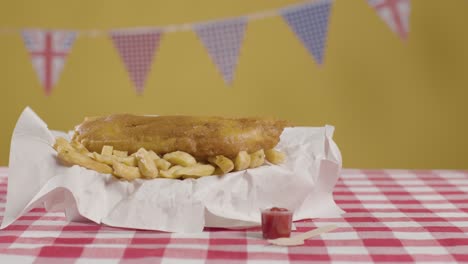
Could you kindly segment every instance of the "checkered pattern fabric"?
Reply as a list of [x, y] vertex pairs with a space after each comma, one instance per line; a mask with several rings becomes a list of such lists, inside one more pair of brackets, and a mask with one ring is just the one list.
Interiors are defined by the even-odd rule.
[[201, 41], [207, 50], [211, 58], [221, 73], [225, 81], [229, 85], [231, 85], [233, 81], [235, 69], [237, 65], [241, 47], [243, 40], [247, 22], [246, 18], [241, 17], [236, 19], [220, 21], [213, 23], [199, 24], [195, 26], [195, 31]]
[[305, 6], [303, 6], [286, 9], [281, 14], [288, 24], [305, 46], [319, 64], [323, 64], [324, 50], [327, 37], [329, 18], [330, 10], [332, 4], [330, 0], [324, 0]]
[[[391, 263], [447, 263], [468, 262], [468, 171], [459, 171], [345, 170], [334, 191], [335, 200], [347, 213], [340, 217], [309, 220], [296, 222], [297, 232], [307, 231], [316, 227], [332, 224], [340, 226], [334, 231], [306, 241], [306, 245], [287, 248], [267, 245], [261, 237], [259, 228], [243, 230], [208, 229], [204, 232], [195, 234], [184, 234], [122, 229], [84, 223], [67, 223], [62, 214], [46, 212], [40, 208], [32, 210], [6, 229], [0, 231], [0, 263], [134, 263], [146, 261], [152, 263], [358, 263], [386, 262]], [[6, 169], [1, 168], [0, 173], [0, 216], [4, 211], [7, 184]]]
[[143, 92], [147, 76], [150, 71], [153, 60], [158, 49], [161, 38], [161, 32], [132, 33], [126, 32], [112, 32], [111, 37], [115, 46], [123, 61], [138, 94], [142, 94]]
[[409, 31], [409, 19], [411, 7], [411, 3], [410, 0], [367, 0], [370, 6], [374, 8], [383, 21], [389, 26], [392, 31], [399, 35], [402, 39], [406, 39], [408, 35]]

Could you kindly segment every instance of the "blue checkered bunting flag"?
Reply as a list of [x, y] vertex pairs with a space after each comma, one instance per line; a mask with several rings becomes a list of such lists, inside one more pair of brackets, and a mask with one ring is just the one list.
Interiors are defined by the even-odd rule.
[[322, 65], [325, 45], [327, 37], [329, 17], [332, 1], [327, 0], [325, 1], [321, 1], [309, 5], [286, 9], [281, 14], [291, 28], [313, 56], [318, 63]]
[[235, 70], [237, 65], [241, 47], [243, 40], [247, 22], [247, 18], [238, 18], [234, 19], [195, 25], [195, 31], [201, 41], [207, 50], [211, 58], [221, 73], [225, 81], [228, 85], [232, 85]]

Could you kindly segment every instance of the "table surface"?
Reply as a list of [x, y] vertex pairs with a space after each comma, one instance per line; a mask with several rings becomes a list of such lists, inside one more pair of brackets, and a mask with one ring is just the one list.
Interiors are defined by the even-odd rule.
[[[347, 212], [343, 217], [308, 220], [296, 222], [297, 232], [307, 231], [319, 226], [334, 224], [340, 227], [334, 231], [306, 241], [305, 245], [287, 248], [268, 245], [260, 236], [260, 230], [256, 228], [245, 230], [207, 229], [204, 233], [192, 234], [181, 234], [113, 228], [89, 223], [68, 223], [62, 213], [48, 213], [42, 208], [34, 209], [4, 230], [0, 230], [0, 263], [134, 263], [146, 261], [153, 263], [320, 263], [367, 263], [372, 262], [403, 263], [424, 262], [437, 263], [468, 262], [468, 171], [360, 170], [345, 169], [334, 190], [334, 197], [338, 205]], [[7, 183], [7, 168], [0, 168], [0, 220], [5, 210]]]

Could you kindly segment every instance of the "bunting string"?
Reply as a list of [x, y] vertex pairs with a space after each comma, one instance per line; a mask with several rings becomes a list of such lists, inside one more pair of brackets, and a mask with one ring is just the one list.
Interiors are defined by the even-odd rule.
[[[26, 48], [30, 56], [33, 68], [46, 95], [50, 95], [59, 78], [74, 42], [79, 37], [94, 37], [105, 36], [110, 39], [119, 55], [137, 94], [143, 94], [148, 74], [157, 55], [161, 40], [165, 34], [174, 32], [193, 31], [203, 45], [217, 70], [228, 87], [233, 84], [235, 77], [235, 71], [238, 64], [245, 32], [249, 22], [280, 16], [294, 33], [319, 66], [323, 64], [327, 38], [329, 21], [333, 0], [310, 0], [295, 4], [289, 5], [285, 7], [221, 19], [161, 26], [122, 28], [107, 30], [94, 29], [84, 30], [75, 29], [19, 28], [0, 27], [0, 35], [21, 33]], [[409, 18], [411, 7], [411, 0], [365, 0], [369, 5], [396, 35], [403, 39], [407, 39], [409, 31]]]
[[[234, 17], [230, 17], [219, 19], [184, 23], [178, 24], [173, 24], [161, 26], [148, 26], [140, 27], [118, 28], [109, 30], [95, 29], [81, 30], [83, 29], [67, 29], [61, 28], [57, 29], [51, 28], [26, 28], [29, 30], [43, 30], [52, 31], [56, 30], [65, 31], [72, 31], [77, 33], [76, 37], [94, 37], [107, 36], [115, 32], [136, 33], [134, 34], [155, 32], [167, 33], [180, 32], [193, 31], [195, 27], [200, 24], [212, 24], [239, 18], [242, 17], [250, 22], [279, 16], [283, 11], [287, 11], [289, 9], [295, 9], [302, 6], [315, 3], [326, 2], [332, 2], [335, 0], [309, 0], [296, 4], [292, 4], [282, 8], [272, 9], [256, 12]], [[5, 27], [0, 27], [0, 34], [14, 34], [24, 30], [23, 28]]]

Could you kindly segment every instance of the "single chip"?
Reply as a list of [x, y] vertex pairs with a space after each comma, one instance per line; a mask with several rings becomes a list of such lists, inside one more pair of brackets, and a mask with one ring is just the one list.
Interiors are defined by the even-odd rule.
[[213, 175], [215, 168], [214, 166], [207, 164], [196, 164], [194, 165], [189, 167], [185, 167], [180, 165], [176, 165], [165, 171], [160, 171], [160, 175], [165, 178], [177, 179], [182, 177], [185, 178], [200, 178], [200, 177]]
[[215, 168], [214, 166], [207, 164], [198, 164], [188, 167], [184, 167], [177, 169], [174, 173], [175, 175], [182, 176], [186, 177], [186, 176], [198, 178], [200, 177], [213, 175]]
[[124, 164], [114, 161], [113, 164], [113, 175], [114, 175], [119, 178], [122, 178], [126, 180], [131, 181], [138, 178], [142, 178], [139, 168], [135, 167], [128, 166]]
[[152, 150], [148, 151], [149, 154], [152, 159], [155, 160], [160, 159], [160, 158], [157, 153], [156, 153]]
[[94, 158], [96, 161], [110, 165], [112, 165], [114, 161], [114, 160], [113, 156], [109, 155], [102, 155], [98, 153], [94, 152], [93, 154]]
[[112, 156], [113, 154], [113, 147], [108, 145], [107, 145], [103, 146], [103, 147], [100, 154], [106, 156]]
[[121, 162], [119, 163], [123, 163], [126, 165], [135, 167], [138, 165], [135, 157], [127, 156], [129, 157], [120, 157], [112, 155], [113, 156], [104, 155], [98, 154], [100, 153], [93, 152], [91, 157], [92, 158], [97, 161], [110, 165], [112, 165], [114, 161]]
[[89, 169], [97, 171], [97, 172], [109, 174], [112, 173], [112, 168], [109, 166], [105, 164], [96, 161], [90, 158], [86, 155], [79, 153], [73, 150], [62, 148], [63, 149], [59, 149], [57, 157], [61, 161], [65, 164], [68, 165], [78, 165], [86, 168]]
[[86, 154], [90, 153], [86, 148], [86, 147], [79, 142], [74, 140], [72, 141], [71, 141], [70, 145], [78, 152], [82, 154]]
[[213, 164], [218, 166], [222, 171], [223, 173], [221, 174], [225, 174], [233, 170], [234, 168], [234, 163], [228, 158], [222, 155], [216, 155], [218, 156], [208, 158], [208, 161]]
[[101, 153], [101, 155], [110, 156], [112, 155], [113, 151], [113, 147], [108, 145], [104, 145], [106, 146], [103, 146]]
[[245, 151], [240, 151], [236, 157], [234, 161], [234, 167], [236, 171], [244, 170], [248, 168], [249, 168], [251, 159], [250, 155]]
[[164, 159], [155, 159], [154, 162], [156, 166], [159, 170], [167, 170], [171, 167], [171, 163]]
[[113, 155], [119, 157], [123, 157], [123, 158], [128, 156], [128, 152], [127, 151], [113, 150]]
[[250, 154], [250, 163], [249, 168], [255, 168], [260, 166], [264, 164], [265, 160], [265, 154], [263, 149], [262, 149]]
[[138, 166], [142, 175], [146, 178], [156, 178], [158, 175], [158, 170], [151, 155], [145, 149], [141, 148], [142, 149], [139, 149], [136, 155]]
[[64, 149], [68, 150], [73, 151], [74, 149], [71, 145], [66, 139], [62, 137], [58, 137], [55, 142], [53, 146], [53, 147], [57, 152], [61, 150], [59, 149]]
[[176, 165], [180, 165], [186, 167], [194, 165], [197, 163], [194, 157], [188, 153], [181, 151], [176, 151], [174, 152], [168, 153], [163, 156], [163, 158], [171, 163]]
[[266, 160], [274, 164], [279, 164], [284, 162], [286, 157], [285, 158], [285, 154], [279, 151], [272, 149], [270, 149], [265, 151]]
[[179, 165], [175, 165], [168, 170], [161, 170], [160, 172], [160, 176], [171, 179], [176, 179], [180, 178], [180, 175], [176, 175], [176, 171], [184, 167]]
[[137, 163], [137, 159], [134, 157], [129, 156], [127, 157], [123, 157], [113, 156], [113, 159], [121, 163], [123, 163], [129, 166], [137, 167], [135, 166], [139, 165]]

